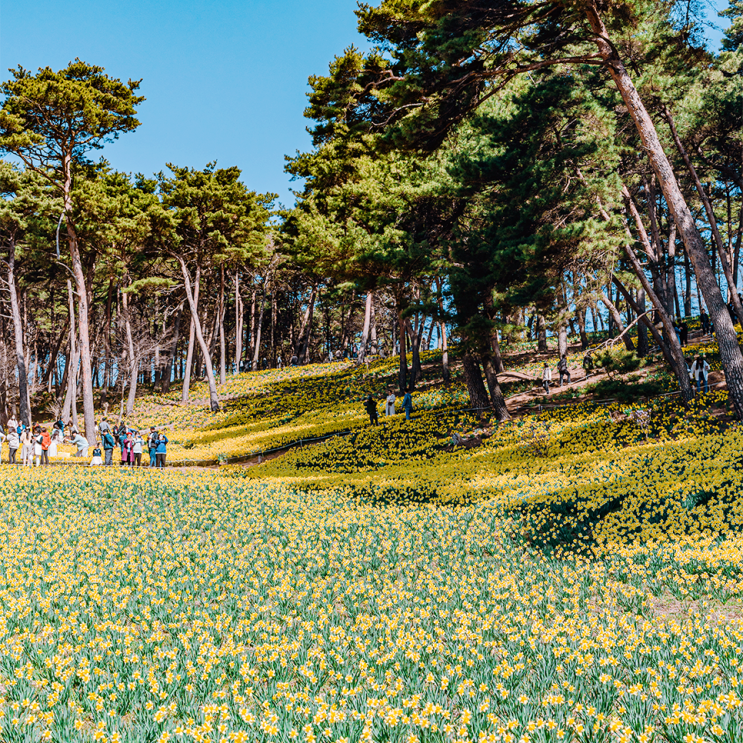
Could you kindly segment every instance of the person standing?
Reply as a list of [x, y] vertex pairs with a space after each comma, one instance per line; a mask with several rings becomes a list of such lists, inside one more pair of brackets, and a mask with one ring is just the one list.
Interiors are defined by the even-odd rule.
[[680, 333], [680, 338], [681, 346], [684, 347], [688, 344], [688, 334], [689, 330], [686, 321], [682, 321], [679, 327]]
[[282, 370], [283, 368], [283, 362], [280, 354], [277, 356], [276, 365], [277, 369]]
[[133, 466], [139, 467], [141, 466], [142, 454], [144, 445], [144, 441], [142, 437], [136, 430], [133, 436], [133, 445], [132, 449], [133, 457]]
[[370, 424], [375, 426], [378, 425], [378, 415], [376, 402], [370, 393], [367, 399], [365, 405], [366, 410], [370, 418]]
[[410, 420], [413, 407], [412, 396], [409, 390], [406, 390], [403, 399], [402, 403], [402, 407], [405, 412], [406, 420]]
[[42, 427], [41, 430], [42, 442], [42, 446], [41, 463], [46, 465], [50, 465], [49, 456], [49, 451], [51, 444], [51, 437], [46, 427]]
[[563, 385], [563, 378], [566, 377], [568, 386], [571, 382], [571, 375], [569, 371], [566, 356], [564, 353], [560, 358], [558, 362], [557, 368], [559, 375], [559, 379], [560, 387], [564, 386]]
[[28, 428], [24, 426], [20, 436], [21, 450], [22, 464], [25, 466], [32, 466], [33, 456], [33, 443], [31, 439], [31, 433]]
[[704, 335], [708, 335], [710, 331], [710, 319], [708, 314], [706, 310], [702, 308], [700, 315], [700, 319], [702, 331]]
[[157, 445], [156, 453], [157, 459], [157, 468], [163, 468], [165, 464], [167, 451], [167, 446], [168, 440], [166, 436], [161, 433], [158, 438]]
[[547, 395], [551, 394], [550, 393], [550, 385], [552, 378], [551, 370], [546, 362], [545, 362], [543, 366], [542, 377], [542, 385]]
[[156, 454], [158, 435], [156, 430], [154, 426], [152, 426], [148, 438], [149, 466], [154, 468], [156, 465]]
[[17, 464], [16, 457], [20, 442], [20, 438], [17, 429], [17, 425], [11, 427], [9, 421], [9, 427], [7, 436], [7, 440], [9, 451], [9, 464]]
[[36, 426], [34, 430], [32, 438], [34, 459], [34, 466], [36, 467], [40, 466], [42, 455], [43, 436], [40, 427]]
[[133, 460], [132, 447], [132, 439], [131, 432], [124, 437], [121, 453], [121, 466], [130, 466]]
[[708, 376], [710, 367], [703, 353], [701, 356], [696, 356], [691, 368], [691, 375], [696, 383], [697, 392], [700, 393], [703, 386], [705, 393], [709, 392]]
[[105, 465], [109, 466], [112, 465], [112, 459], [113, 451], [116, 445], [114, 438], [109, 427], [109, 429], [104, 432], [102, 438], [102, 443], [105, 459]]
[[396, 399], [394, 393], [390, 390], [388, 395], [386, 399], [385, 410], [385, 414], [387, 417], [395, 415], [395, 401]]
[[93, 451], [93, 455], [89, 466], [102, 466], [103, 462], [101, 455], [102, 454], [101, 450], [97, 444]]
[[1, 426], [0, 427], [0, 464], [2, 461], [2, 444], [6, 439], [7, 437], [3, 430]]

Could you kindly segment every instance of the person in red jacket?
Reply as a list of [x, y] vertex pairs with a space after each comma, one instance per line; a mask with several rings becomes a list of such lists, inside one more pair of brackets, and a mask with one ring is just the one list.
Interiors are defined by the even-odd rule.
[[41, 457], [41, 464], [49, 464], [49, 458], [48, 451], [50, 447], [51, 443], [51, 437], [46, 427], [42, 427], [41, 430], [42, 442], [41, 446], [42, 450]]

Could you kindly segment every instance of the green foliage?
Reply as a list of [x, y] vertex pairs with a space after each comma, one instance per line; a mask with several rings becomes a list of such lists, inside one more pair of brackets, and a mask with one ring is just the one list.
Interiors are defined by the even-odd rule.
[[594, 360], [596, 368], [600, 368], [607, 372], [611, 378], [618, 373], [620, 375], [629, 373], [636, 370], [642, 366], [644, 362], [634, 351], [630, 351], [622, 347], [616, 346], [597, 352], [594, 356]]

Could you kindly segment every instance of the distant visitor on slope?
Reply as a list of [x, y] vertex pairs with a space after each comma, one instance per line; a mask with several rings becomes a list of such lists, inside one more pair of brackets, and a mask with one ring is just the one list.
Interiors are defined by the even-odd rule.
[[700, 393], [703, 386], [704, 393], [708, 393], [709, 391], [708, 375], [710, 370], [710, 366], [706, 360], [705, 355], [701, 353], [701, 356], [696, 356], [691, 368], [691, 375], [696, 383], [697, 392]]
[[550, 393], [550, 385], [552, 378], [551, 370], [546, 362], [545, 362], [543, 366], [542, 377], [542, 385], [545, 391], [548, 396]]
[[587, 351], [583, 359], [582, 365], [587, 378], [592, 374], [594, 367], [594, 363], [591, 351]]
[[365, 403], [365, 408], [370, 418], [370, 424], [375, 426], [378, 425], [378, 415], [377, 406], [376, 402], [370, 393]]
[[558, 371], [559, 375], [559, 379], [560, 387], [564, 386], [563, 385], [563, 378], [566, 377], [568, 386], [571, 382], [571, 375], [568, 366], [566, 356], [564, 353], [559, 360], [557, 366]]
[[402, 407], [405, 412], [406, 420], [410, 420], [411, 415], [413, 408], [412, 396], [409, 390], [406, 390], [403, 398]]
[[385, 415], [389, 417], [395, 415], [395, 401], [396, 399], [394, 393], [390, 390], [388, 395], [386, 399], [385, 410]]
[[682, 321], [679, 327], [680, 333], [680, 341], [683, 348], [688, 344], [688, 336], [689, 330], [686, 321]]
[[708, 335], [710, 331], [710, 319], [708, 314], [705, 309], [701, 309], [700, 319], [702, 331], [704, 335]]

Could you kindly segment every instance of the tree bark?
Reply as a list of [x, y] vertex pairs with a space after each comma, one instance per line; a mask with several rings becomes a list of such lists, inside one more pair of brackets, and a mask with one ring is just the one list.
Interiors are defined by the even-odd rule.
[[234, 357], [235, 373], [239, 375], [242, 355], [243, 332], [244, 312], [244, 308], [240, 291], [240, 273], [236, 270], [235, 277], [235, 353]]
[[220, 384], [224, 385], [226, 381], [226, 348], [224, 327], [225, 309], [225, 293], [224, 266], [220, 266], [220, 289], [219, 312], [219, 332], [220, 354]]
[[[201, 270], [200, 266], [197, 265], [193, 294], [194, 303], [189, 302], [189, 307], [191, 314], [191, 320], [185, 370], [183, 377], [183, 384], [182, 389], [181, 402], [185, 403], [189, 401], [190, 386], [196, 338], [195, 327], [198, 320], [198, 312]], [[197, 308], [194, 311], [193, 307]]]
[[[602, 291], [600, 294], [600, 298], [609, 311], [611, 317], [618, 330], [618, 334], [623, 334], [625, 330], [625, 326], [622, 320], [621, 315], [613, 302]], [[635, 351], [634, 343], [627, 333], [621, 336], [627, 351]]]
[[654, 125], [614, 46], [608, 40], [608, 34], [595, 5], [589, 4], [585, 6], [589, 22], [596, 36], [594, 40], [634, 122], [652, 167], [695, 270], [697, 281], [705, 300], [715, 328], [721, 360], [725, 373], [730, 398], [739, 419], [743, 419], [743, 358], [734, 327], [708, 259], [705, 247], [690, 210], [677, 183], [672, 167], [666, 156]]
[[465, 350], [462, 356], [463, 374], [465, 383], [467, 387], [470, 400], [471, 407], [477, 410], [482, 410], [490, 408], [490, 402], [483, 381], [479, 366], [470, 351]]
[[668, 123], [676, 146], [684, 161], [695, 185], [698, 194], [705, 210], [713, 237], [713, 241], [728, 285], [728, 297], [733, 306], [739, 322], [743, 328], [743, 305], [740, 300], [728, 253], [725, 249], [710, 199], [699, 178], [696, 170], [678, 135], [673, 118], [668, 108], [664, 106], [663, 112]]
[[373, 292], [367, 292], [365, 306], [364, 322], [362, 332], [361, 345], [359, 351], [359, 361], [363, 361], [367, 354], [367, 349], [369, 341], [369, 336], [373, 303]]
[[[76, 232], [71, 217], [72, 211], [71, 190], [65, 191], [64, 198], [67, 226], [68, 242], [71, 255], [72, 271], [75, 278], [76, 290], [78, 294], [78, 324], [80, 365], [85, 426], [85, 435], [90, 444], [96, 443], [94, 402], [92, 380], [88, 294], [83, 267], [80, 256]], [[73, 418], [77, 417], [75, 399], [73, 399]]]
[[264, 284], [262, 289], [259, 313], [258, 315], [256, 333], [254, 343], [252, 366], [252, 370], [260, 370], [260, 351], [265, 302], [266, 287], [265, 286], [267, 279], [264, 279]]
[[407, 390], [407, 378], [408, 374], [405, 323], [402, 312], [402, 308], [398, 299], [397, 304], [397, 315], [399, 334], [399, 359], [398, 382], [400, 392], [403, 393]]
[[179, 255], [175, 255], [181, 267], [186, 291], [186, 294], [193, 320], [195, 333], [204, 358], [210, 397], [210, 407], [213, 412], [218, 412], [220, 408], [211, 359], [208, 352], [208, 348], [203, 336], [201, 325], [198, 315], [198, 310], [195, 297], [192, 291], [191, 280], [189, 271], [184, 261]]
[[128, 293], [122, 290], [122, 304], [129, 361], [129, 387], [126, 408], [126, 415], [129, 416], [133, 412], [136, 396], [137, 389], [139, 360], [135, 352], [131, 326], [131, 320], [129, 310]]
[[12, 320], [13, 321], [14, 337], [19, 388], [19, 411], [20, 419], [30, 427], [32, 423], [29, 387], [23, 340], [24, 338], [15, 275], [15, 240], [11, 239], [9, 247], [7, 278], [9, 288]]
[[538, 353], [547, 353], [548, 351], [545, 319], [543, 315], [538, 315], [537, 321], [538, 343]]

